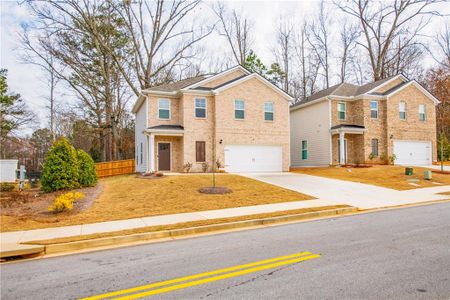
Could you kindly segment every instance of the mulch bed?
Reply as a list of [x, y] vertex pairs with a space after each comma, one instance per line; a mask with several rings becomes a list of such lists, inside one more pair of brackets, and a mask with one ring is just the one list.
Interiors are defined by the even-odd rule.
[[200, 193], [209, 194], [225, 194], [230, 193], [233, 191], [225, 187], [203, 187], [205, 188], [201, 188], [198, 190]]
[[366, 164], [361, 164], [357, 165], [347, 164], [348, 165], [344, 165], [341, 167], [348, 168], [368, 168], [372, 167], [372, 165]]
[[159, 179], [165, 177], [163, 173], [161, 172], [157, 172], [155, 173], [138, 173], [136, 174], [136, 178], [145, 179]]
[[[62, 194], [69, 192], [67, 191], [61, 191], [50, 193], [43, 193], [38, 188], [17, 192], [2, 192], [0, 199], [1, 215], [31, 218], [35, 220], [52, 222], [56, 214], [52, 213], [48, 211], [48, 206], [53, 202], [55, 198]], [[80, 192], [84, 194], [85, 198], [75, 201], [74, 200], [73, 210], [57, 214], [59, 216], [70, 215], [77, 214], [90, 208], [93, 204], [95, 200], [102, 192], [102, 184], [98, 184], [94, 187], [83, 188], [70, 191], [71, 192]]]

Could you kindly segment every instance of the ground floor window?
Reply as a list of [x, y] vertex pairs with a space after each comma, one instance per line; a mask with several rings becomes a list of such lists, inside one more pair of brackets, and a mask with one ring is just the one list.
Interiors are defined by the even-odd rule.
[[372, 139], [371, 141], [372, 155], [377, 156], [378, 156], [378, 139]]
[[204, 162], [206, 161], [206, 157], [205, 153], [206, 151], [205, 142], [203, 141], [196, 141], [196, 162]]
[[302, 160], [306, 160], [308, 157], [307, 142], [306, 140], [302, 140], [301, 145], [301, 152]]

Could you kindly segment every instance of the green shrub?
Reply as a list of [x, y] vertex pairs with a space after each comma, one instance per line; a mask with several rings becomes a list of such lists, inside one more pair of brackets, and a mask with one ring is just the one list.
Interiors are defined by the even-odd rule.
[[41, 180], [42, 190], [45, 192], [50, 192], [65, 189], [71, 189], [79, 187], [79, 166], [77, 156], [77, 152], [73, 146], [64, 138], [60, 138], [54, 142], [46, 157], [43, 168], [43, 172]]
[[16, 184], [14, 183], [2, 182], [4, 183], [0, 183], [0, 191], [3, 192], [12, 192], [15, 188]]
[[89, 186], [94, 186], [97, 182], [97, 178], [94, 160], [93, 160], [89, 154], [84, 151], [78, 148], [77, 152], [77, 156], [79, 167], [79, 184], [84, 187]]

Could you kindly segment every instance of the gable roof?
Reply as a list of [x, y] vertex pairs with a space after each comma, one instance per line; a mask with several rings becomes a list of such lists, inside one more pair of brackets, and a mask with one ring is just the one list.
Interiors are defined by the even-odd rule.
[[[222, 72], [208, 77], [206, 76], [198, 76], [182, 80], [172, 83], [165, 84], [142, 90], [141, 93], [133, 107], [132, 112], [136, 113], [145, 99], [145, 95], [148, 94], [165, 95], [171, 97], [177, 96], [181, 93], [195, 92], [208, 93], [212, 95], [252, 78], [256, 78], [258, 79], [280, 94], [288, 100], [292, 100], [293, 97], [257, 73], [252, 73], [239, 64]], [[214, 87], [208, 87], [202, 86], [210, 82], [238, 70], [243, 74]]]
[[[393, 76], [389, 77], [360, 86], [347, 83], [341, 83], [320, 91], [310, 96], [303, 100], [298, 102], [291, 106], [291, 109], [296, 107], [301, 106], [310, 102], [315, 101], [325, 100], [326, 97], [331, 96], [342, 97], [346, 97], [350, 98], [359, 97], [364, 95], [369, 96], [386, 96], [390, 94], [402, 86], [409, 82], [407, 78], [400, 74]], [[403, 82], [396, 86], [383, 93], [374, 92], [383, 86], [399, 78], [402, 79]]]
[[198, 76], [185, 79], [171, 83], [164, 84], [162, 85], [156, 86], [143, 90], [144, 91], [142, 92], [153, 91], [174, 92], [194, 84], [201, 81], [205, 79], [205, 76], [201, 75], [202, 76]]

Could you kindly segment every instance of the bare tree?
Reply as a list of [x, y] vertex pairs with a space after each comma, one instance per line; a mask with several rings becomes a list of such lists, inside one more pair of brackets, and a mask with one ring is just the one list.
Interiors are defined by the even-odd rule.
[[430, 9], [436, 2], [443, 2], [440, 0], [400, 0], [375, 2], [371, 0], [351, 0], [349, 1], [335, 1], [335, 4], [345, 13], [358, 19], [365, 41], [359, 43], [367, 52], [371, 64], [374, 81], [387, 77], [386, 63], [389, 58], [389, 53], [393, 46], [394, 41], [400, 36], [402, 37], [402, 51], [406, 48], [414, 44], [415, 38], [424, 28], [428, 22], [431, 16], [440, 14], [438, 12]]
[[[118, 64], [120, 71], [135, 94], [139, 96], [140, 90], [169, 81], [173, 79], [175, 69], [181, 65], [190, 65], [192, 60], [197, 54], [196, 44], [214, 31], [214, 26], [199, 25], [193, 20], [187, 20], [194, 15], [201, 0], [187, 1], [189, 0], [173, 1], [158, 0], [154, 2], [144, 1], [125, 1], [120, 5], [116, 6], [117, 11], [123, 19], [134, 50], [134, 54], [131, 60], [127, 61], [124, 65]], [[117, 54], [112, 57], [117, 61]], [[107, 47], [113, 52], [111, 48]]]
[[[60, 79], [57, 74], [57, 68], [59, 67], [52, 54], [45, 50], [38, 41], [34, 43], [30, 37], [27, 29], [24, 25], [23, 31], [20, 35], [22, 46], [23, 54], [21, 58], [24, 63], [37, 65], [47, 74], [46, 80], [49, 87], [49, 92], [47, 97], [50, 116], [50, 130], [53, 141], [56, 139], [55, 128], [55, 112], [57, 104], [55, 94], [57, 84]], [[50, 40], [47, 35], [46, 40]]]
[[276, 61], [281, 68], [282, 72], [284, 73], [282, 81], [284, 90], [288, 93], [291, 91], [290, 84], [291, 86], [291, 68], [292, 62], [291, 60], [293, 51], [294, 33], [293, 26], [290, 21], [284, 21], [280, 18], [279, 24], [276, 33], [276, 45], [273, 51]]
[[344, 24], [340, 32], [340, 38], [341, 54], [339, 58], [340, 64], [340, 73], [339, 75], [341, 83], [345, 81], [348, 75], [347, 69], [349, 65], [354, 59], [354, 52], [357, 45], [356, 42], [359, 36], [359, 32], [356, 26], [348, 25], [347, 21], [344, 21]]
[[444, 27], [440, 32], [435, 35], [434, 40], [435, 47], [426, 47], [429, 53], [435, 61], [438, 64], [450, 70], [450, 23], [446, 23]]
[[310, 33], [307, 37], [309, 43], [322, 69], [326, 87], [327, 89], [330, 85], [330, 62], [331, 52], [330, 45], [331, 39], [329, 18], [327, 10], [325, 4], [324, 0], [321, 0], [319, 9], [319, 13], [317, 19], [313, 21], [310, 27]]
[[[39, 45], [34, 52], [48, 66], [54, 66], [54, 59], [64, 68], [52, 68], [57, 77], [65, 81], [76, 93], [77, 98], [81, 101], [78, 109], [86, 115], [86, 120], [95, 128], [99, 137], [102, 153], [101, 160], [111, 160], [117, 158], [116, 144], [118, 139], [117, 132], [117, 126], [124, 111], [126, 102], [129, 98], [123, 76], [119, 69], [128, 61], [131, 52], [127, 36], [121, 19], [111, 2], [105, 2], [98, 5], [94, 2], [81, 2], [75, 1], [39, 3], [30, 2], [30, 7], [39, 20], [34, 29], [38, 32], [37, 40]], [[25, 45], [31, 48], [31, 43], [25, 38]]]
[[234, 10], [230, 13], [227, 12], [223, 3], [219, 2], [214, 11], [218, 18], [221, 26], [219, 30], [219, 34], [225, 37], [230, 47], [237, 64], [244, 65], [246, 59], [251, 49], [253, 43], [252, 34], [252, 30], [253, 24], [240, 12]]

